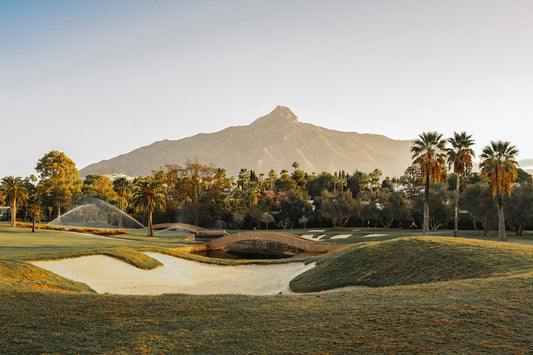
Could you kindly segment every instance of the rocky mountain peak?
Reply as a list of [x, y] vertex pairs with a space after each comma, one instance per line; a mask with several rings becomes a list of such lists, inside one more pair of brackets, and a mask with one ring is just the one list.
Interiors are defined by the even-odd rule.
[[304, 171], [319, 173], [325, 171], [332, 173], [341, 170], [352, 172], [356, 170], [369, 172], [377, 168], [383, 171], [384, 176], [401, 176], [407, 167], [412, 163], [410, 149], [412, 141], [393, 140], [380, 135], [335, 131], [298, 121], [297, 116], [287, 107], [277, 106], [271, 113], [257, 119], [251, 125], [231, 127], [214, 133], [197, 135], [173, 141], [160, 141], [105, 161], [89, 165], [80, 171], [80, 176], [96, 173], [122, 173], [129, 176], [151, 175], [151, 171], [167, 164], [182, 164], [193, 157], [197, 157], [201, 163], [223, 168], [227, 170], [229, 176], [238, 176], [240, 169], [245, 168], [260, 173], [266, 173], [272, 169], [278, 171], [289, 168], [296, 160]]
[[284, 106], [277, 106], [273, 111], [266, 115], [257, 119], [254, 123], [267, 123], [271, 124], [273, 123], [280, 124], [284, 123], [297, 124], [298, 120], [297, 116], [288, 108]]

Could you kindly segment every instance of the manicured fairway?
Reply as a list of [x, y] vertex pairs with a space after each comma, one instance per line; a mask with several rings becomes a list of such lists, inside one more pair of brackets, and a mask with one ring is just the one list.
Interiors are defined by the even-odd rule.
[[79, 250], [123, 247], [128, 247], [137, 249], [148, 246], [157, 247], [177, 247], [185, 245], [189, 243], [186, 239], [186, 234], [182, 233], [165, 233], [157, 234], [152, 238], [146, 237], [146, 231], [142, 230], [127, 230], [127, 235], [114, 236], [110, 238], [58, 231], [48, 230], [39, 230], [33, 234], [30, 229], [22, 228], [12, 228], [4, 225], [0, 225], [0, 255], [27, 254], [64, 252], [81, 251]]

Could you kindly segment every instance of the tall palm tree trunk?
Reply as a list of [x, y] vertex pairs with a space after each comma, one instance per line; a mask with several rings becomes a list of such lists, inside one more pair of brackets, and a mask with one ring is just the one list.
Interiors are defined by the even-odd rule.
[[152, 212], [150, 209], [148, 216], [148, 235], [149, 237], [153, 237], [153, 233], [152, 216]]
[[[119, 213], [119, 228], [122, 228], [122, 217], [123, 217], [122, 213]], [[123, 208], [122, 203], [123, 205], [122, 199], [123, 198], [119, 197], [119, 208], [122, 212], [123, 210]]]
[[455, 202], [455, 212], [454, 231], [454, 237], [458, 238], [458, 207], [459, 203], [460, 181], [460, 174], [457, 173], [456, 191]]
[[506, 241], [505, 219], [504, 218], [503, 200], [503, 196], [502, 194], [498, 194], [498, 222], [499, 240], [502, 241]]
[[424, 203], [423, 226], [423, 235], [425, 236], [429, 236], [429, 184], [429, 175], [426, 179], [425, 189], [424, 196], [425, 194]]
[[11, 226], [14, 227], [16, 226], [16, 218], [17, 210], [16, 206], [17, 206], [16, 202], [16, 198], [14, 198], [12, 202], [11, 211]]

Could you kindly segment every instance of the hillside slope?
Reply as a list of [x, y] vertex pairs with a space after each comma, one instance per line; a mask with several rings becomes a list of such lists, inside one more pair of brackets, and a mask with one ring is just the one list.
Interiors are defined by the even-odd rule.
[[261, 173], [267, 173], [272, 169], [278, 172], [283, 169], [290, 170], [293, 162], [298, 162], [304, 171], [318, 173], [324, 171], [332, 172], [342, 170], [352, 173], [356, 170], [369, 172], [379, 167], [385, 176], [400, 176], [411, 163], [410, 146], [412, 141], [404, 140], [393, 140], [381, 135], [346, 132], [331, 130], [298, 121], [297, 117], [286, 107], [278, 106], [269, 114], [258, 119], [246, 126], [230, 127], [215, 133], [205, 134], [201, 133], [191, 137], [173, 141], [163, 140], [122, 155], [90, 165], [79, 171], [82, 177], [92, 173], [106, 174], [121, 173], [131, 176], [148, 175], [152, 169], [157, 169], [166, 164], [184, 164], [186, 160], [195, 157], [202, 163], [225, 168], [230, 176], [237, 176], [240, 169], [244, 168]]

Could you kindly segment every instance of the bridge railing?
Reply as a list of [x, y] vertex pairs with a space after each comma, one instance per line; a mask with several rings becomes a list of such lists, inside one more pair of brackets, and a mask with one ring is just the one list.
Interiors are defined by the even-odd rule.
[[210, 249], [222, 249], [238, 242], [249, 240], [262, 240], [273, 241], [289, 245], [308, 252], [326, 252], [335, 248], [332, 244], [315, 241], [310, 240], [296, 235], [285, 233], [265, 231], [258, 231], [254, 232], [245, 232], [233, 234], [215, 239], [209, 242], [208, 247]]
[[161, 229], [174, 228], [188, 232], [196, 234], [224, 234], [225, 230], [213, 230], [207, 229], [192, 225], [183, 223], [160, 223], [162, 224], [157, 224], [152, 227], [155, 229]]

